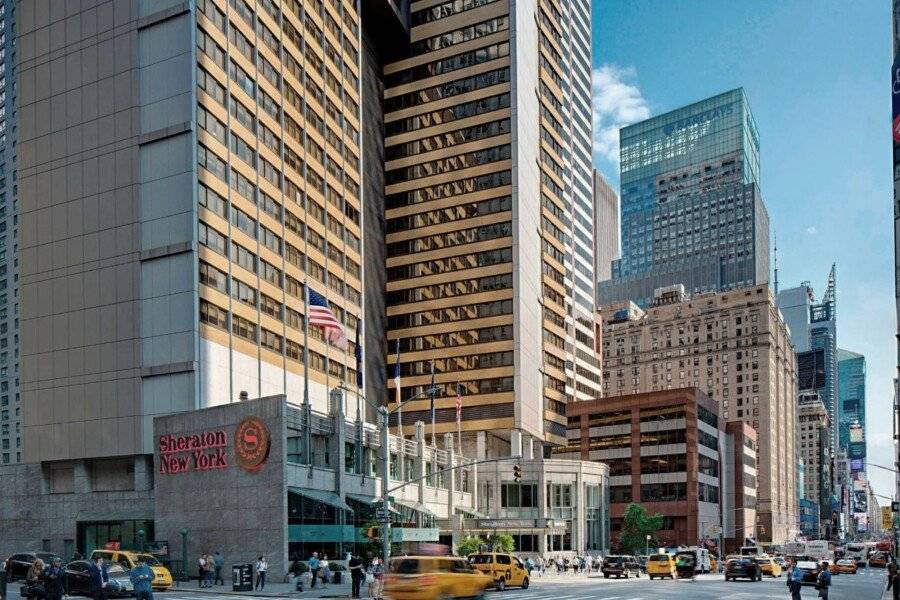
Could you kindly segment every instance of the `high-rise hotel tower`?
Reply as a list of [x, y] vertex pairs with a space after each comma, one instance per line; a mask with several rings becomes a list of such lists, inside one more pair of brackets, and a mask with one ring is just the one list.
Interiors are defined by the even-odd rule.
[[[438, 389], [435, 416], [437, 432], [456, 431], [455, 397], [460, 389], [464, 446], [482, 440], [490, 454], [516, 450], [519, 441], [552, 444], [564, 444], [566, 429], [565, 402], [600, 396], [600, 369], [593, 352], [595, 296], [591, 146], [591, 60], [590, 3], [586, 0], [421, 0], [410, 4], [410, 55], [384, 66], [387, 307], [390, 370], [399, 339], [403, 400], [423, 393], [430, 384], [432, 360]], [[431, 423], [430, 400], [426, 396], [404, 407], [402, 421], [408, 433], [416, 420]]]

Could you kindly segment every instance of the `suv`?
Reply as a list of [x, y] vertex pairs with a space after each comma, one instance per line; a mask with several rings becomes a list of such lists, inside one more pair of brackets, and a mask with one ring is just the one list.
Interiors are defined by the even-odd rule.
[[61, 557], [51, 552], [26, 552], [24, 553], [16, 553], [9, 558], [7, 564], [7, 577], [10, 582], [20, 579], [24, 579], [35, 561], [39, 558], [47, 567], [53, 560]]
[[391, 559], [384, 581], [385, 587], [385, 595], [395, 600], [430, 600], [483, 597], [484, 589], [494, 584], [492, 578], [475, 569], [463, 558], [451, 556], [411, 556]]
[[628, 578], [631, 574], [639, 578], [641, 570], [639, 562], [634, 556], [626, 555], [613, 555], [605, 557], [601, 570], [605, 578], [609, 578], [612, 574], [618, 578], [623, 577]]
[[504, 590], [507, 586], [519, 586], [523, 589], [527, 589], [530, 583], [527, 571], [521, 561], [513, 555], [501, 553], [479, 553], [468, 556], [469, 562], [475, 569], [493, 578], [495, 588], [500, 591]]
[[762, 581], [762, 571], [758, 564], [749, 556], [734, 558], [727, 561], [725, 568], [725, 581], [734, 581], [738, 578], [745, 578], [754, 581]]

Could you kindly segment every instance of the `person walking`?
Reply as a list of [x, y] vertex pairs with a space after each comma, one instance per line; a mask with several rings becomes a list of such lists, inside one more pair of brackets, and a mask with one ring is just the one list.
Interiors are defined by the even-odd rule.
[[206, 588], [212, 588], [214, 583], [215, 573], [215, 567], [213, 555], [207, 554], [205, 558], [207, 566], [206, 579]]
[[350, 571], [352, 588], [351, 598], [360, 598], [360, 590], [361, 584], [364, 578], [364, 570], [362, 560], [358, 554], [354, 554], [348, 564], [348, 567]]
[[22, 595], [29, 599], [36, 599], [45, 597], [45, 591], [43, 577], [45, 565], [41, 559], [36, 559], [26, 573], [25, 585]]
[[66, 593], [66, 580], [65, 571], [62, 565], [62, 559], [59, 557], [54, 557], [50, 566], [46, 568], [43, 574], [43, 578], [47, 600], [61, 600]]
[[308, 566], [311, 577], [310, 589], [316, 588], [316, 581], [318, 577], [318, 572], [320, 567], [320, 563], [317, 552], [313, 552], [312, 555], [308, 561]]
[[787, 586], [791, 594], [791, 600], [801, 600], [801, 590], [802, 586], [803, 572], [799, 567], [795, 561], [788, 569]]
[[329, 563], [327, 555], [323, 553], [323, 556], [320, 562], [320, 568], [322, 572], [322, 588], [326, 589], [328, 585], [332, 580], [332, 574]]
[[382, 572], [380, 558], [375, 557], [366, 570], [365, 579], [367, 586], [368, 597], [373, 600], [380, 598], [380, 593], [379, 586]]
[[154, 578], [154, 574], [152, 570], [146, 563], [145, 559], [140, 555], [138, 555], [137, 564], [130, 572], [130, 579], [133, 585], [136, 600], [153, 600], [152, 587], [151, 585]]
[[888, 569], [887, 590], [892, 590], [892, 596], [893, 600], [900, 600], [900, 569], [895, 561], [889, 565]]
[[206, 574], [207, 570], [206, 555], [201, 554], [198, 559], [198, 587], [204, 588], [206, 583]]
[[214, 569], [214, 582], [215, 584], [224, 586], [224, 581], [222, 577], [222, 571], [224, 564], [224, 557], [218, 549], [212, 557]]
[[816, 587], [819, 593], [819, 597], [828, 600], [829, 594], [829, 588], [832, 582], [832, 577], [829, 569], [829, 565], [828, 561], [823, 561], [821, 564], [821, 569], [817, 577], [816, 583]]
[[266, 558], [260, 555], [256, 563], [257, 578], [255, 588], [255, 590], [265, 590], [266, 575], [268, 568], [268, 564]]
[[90, 589], [91, 595], [94, 600], [107, 600], [106, 592], [109, 582], [109, 578], [107, 568], [102, 557], [98, 556], [89, 568], [90, 578]]

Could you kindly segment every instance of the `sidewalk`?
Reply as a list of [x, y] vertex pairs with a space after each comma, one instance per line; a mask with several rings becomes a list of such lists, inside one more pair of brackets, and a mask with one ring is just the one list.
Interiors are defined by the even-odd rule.
[[[320, 583], [312, 590], [305, 586], [303, 592], [296, 591], [296, 585], [292, 579], [291, 583], [277, 582], [267, 582], [264, 590], [260, 591], [234, 592], [230, 583], [224, 586], [214, 586], [210, 588], [199, 588], [196, 581], [184, 582], [170, 588], [170, 592], [184, 591], [194, 593], [202, 593], [214, 596], [235, 596], [283, 598], [349, 598], [351, 594], [351, 583], [348, 579], [340, 584], [329, 584], [326, 588], [322, 588]], [[361, 597], [366, 598], [366, 585], [364, 582], [361, 587]]]

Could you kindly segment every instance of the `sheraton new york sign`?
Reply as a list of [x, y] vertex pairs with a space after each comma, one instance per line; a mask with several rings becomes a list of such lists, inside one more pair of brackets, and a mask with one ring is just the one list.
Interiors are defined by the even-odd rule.
[[257, 472], [263, 467], [268, 457], [270, 442], [269, 430], [258, 417], [249, 416], [244, 418], [235, 428], [233, 434], [229, 435], [225, 429], [216, 429], [194, 434], [178, 435], [167, 434], [158, 437], [159, 473], [165, 475], [226, 469], [230, 466], [228, 449], [231, 444], [235, 463], [242, 469], [249, 472]]

